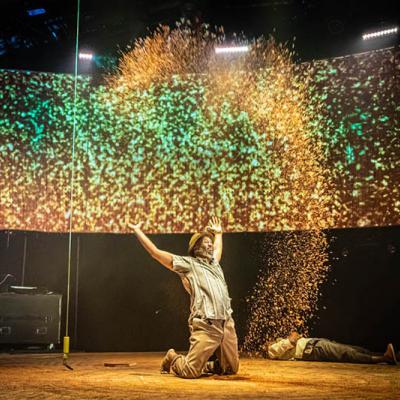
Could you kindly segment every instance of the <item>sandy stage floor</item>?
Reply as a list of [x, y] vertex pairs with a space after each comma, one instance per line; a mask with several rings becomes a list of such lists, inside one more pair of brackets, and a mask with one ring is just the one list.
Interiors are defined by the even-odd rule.
[[[386, 399], [400, 399], [400, 366], [343, 364], [304, 362], [289, 362], [242, 358], [239, 374], [235, 376], [214, 376], [202, 378], [198, 380], [184, 380], [171, 375], [162, 375], [158, 372], [162, 353], [72, 353], [68, 361], [75, 370], [71, 371], [62, 366], [62, 357], [58, 354], [4, 354], [0, 355], [0, 399], [122, 399], [232, 399]], [[104, 363], [130, 363], [132, 366], [104, 367]]]

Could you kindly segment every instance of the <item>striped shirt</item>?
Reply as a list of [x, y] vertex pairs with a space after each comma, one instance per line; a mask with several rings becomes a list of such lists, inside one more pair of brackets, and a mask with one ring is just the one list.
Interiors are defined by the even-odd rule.
[[228, 320], [232, 314], [231, 303], [231, 299], [229, 296], [227, 287], [222, 269], [219, 263], [213, 261], [210, 263], [202, 259], [188, 256], [185, 257], [173, 255], [173, 270], [181, 277], [183, 285], [189, 294], [191, 299], [190, 312], [190, 319], [196, 317], [200, 318]]

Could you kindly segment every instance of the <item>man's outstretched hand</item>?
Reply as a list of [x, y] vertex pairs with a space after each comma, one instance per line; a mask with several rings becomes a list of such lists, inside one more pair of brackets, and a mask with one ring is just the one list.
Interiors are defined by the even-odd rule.
[[210, 220], [208, 226], [206, 227], [206, 231], [209, 231], [213, 233], [214, 234], [221, 234], [222, 232], [222, 227], [221, 222], [219, 218], [215, 216], [213, 216]]
[[136, 224], [128, 223], [127, 224], [128, 228], [132, 230], [135, 233], [141, 230], [141, 226], [143, 225], [143, 222], [140, 222]]
[[131, 230], [132, 230], [136, 237], [144, 248], [150, 255], [164, 266], [169, 269], [173, 270], [173, 254], [166, 251], [160, 250], [146, 235], [141, 229], [143, 222], [141, 222], [134, 224], [127, 221], [126, 226]]

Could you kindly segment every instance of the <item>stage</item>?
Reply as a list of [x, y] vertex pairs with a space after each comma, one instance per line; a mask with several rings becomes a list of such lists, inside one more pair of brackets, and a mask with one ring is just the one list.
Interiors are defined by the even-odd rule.
[[[152, 353], [74, 353], [70, 355], [69, 363], [75, 370], [69, 370], [62, 365], [62, 354], [0, 354], [0, 399], [135, 399], [162, 399], [166, 398], [193, 399], [319, 399], [400, 399], [400, 367], [387, 365], [366, 365], [306, 362], [289, 362], [258, 359], [242, 358], [239, 374], [235, 376], [213, 376], [201, 378], [197, 380], [184, 380], [171, 375], [161, 375], [158, 370], [163, 353]], [[125, 363], [131, 366], [106, 367], [103, 363]]]
[[[4, 0], [0, 20], [0, 252], [0, 400], [195, 399], [363, 399], [400, 400], [400, 172], [399, 109], [400, 32], [396, 2], [382, 0], [360, 10], [357, 2], [237, 0], [216, 1], [158, 0], [79, 1]], [[168, 348], [189, 350], [192, 356], [179, 371], [180, 376], [198, 376], [214, 351], [225, 370], [237, 371], [238, 348], [242, 355], [238, 375], [226, 376], [211, 375], [190, 381], [159, 372], [161, 361]], [[271, 360], [247, 356], [264, 353], [273, 358], [386, 361], [397, 362], [390, 342], [398, 353], [398, 366]], [[368, 349], [369, 354], [319, 341], [315, 337]], [[60, 351], [73, 351], [66, 364]]]

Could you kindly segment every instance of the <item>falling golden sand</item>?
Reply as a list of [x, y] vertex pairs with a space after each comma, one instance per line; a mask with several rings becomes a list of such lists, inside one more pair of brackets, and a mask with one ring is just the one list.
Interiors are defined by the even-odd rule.
[[252, 296], [248, 299], [250, 312], [247, 328], [247, 332], [243, 346], [243, 350], [256, 353], [263, 350], [266, 342], [281, 337], [286, 337], [292, 330], [296, 330], [304, 335], [308, 333], [308, 323], [315, 315], [320, 292], [320, 287], [329, 272], [328, 259], [328, 242], [324, 232], [315, 230], [316, 231], [288, 232], [274, 238], [266, 255], [266, 267], [260, 271]]

